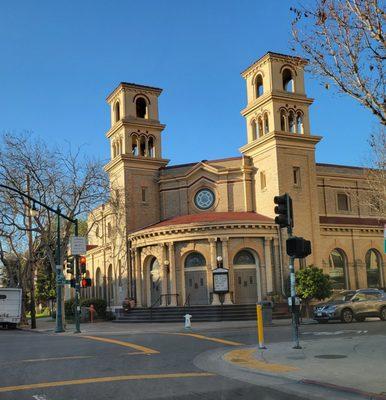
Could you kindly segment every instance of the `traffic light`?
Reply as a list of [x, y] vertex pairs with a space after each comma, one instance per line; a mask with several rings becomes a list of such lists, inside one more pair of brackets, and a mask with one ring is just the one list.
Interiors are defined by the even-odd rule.
[[82, 278], [81, 283], [81, 287], [84, 288], [91, 287], [92, 283], [92, 282], [91, 278]]
[[80, 259], [80, 274], [85, 274], [86, 272], [86, 258], [85, 256], [81, 256]]
[[279, 225], [281, 228], [288, 227], [294, 227], [293, 215], [292, 200], [289, 194], [285, 193], [284, 195], [274, 197], [274, 202], [276, 205], [274, 211], [277, 215], [275, 218], [275, 223]]
[[70, 287], [75, 288], [76, 286], [76, 278], [72, 278], [71, 280], [70, 278]]
[[301, 237], [292, 237], [286, 240], [286, 249], [287, 253], [290, 257], [299, 258], [304, 258], [311, 254], [311, 242]]
[[75, 258], [73, 257], [68, 257], [66, 261], [66, 273], [72, 275], [74, 275], [75, 263]]

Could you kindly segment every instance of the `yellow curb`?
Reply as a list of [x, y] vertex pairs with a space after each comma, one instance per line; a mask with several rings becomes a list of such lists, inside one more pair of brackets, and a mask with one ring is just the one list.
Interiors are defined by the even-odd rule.
[[263, 361], [260, 361], [255, 358], [253, 354], [257, 351], [253, 349], [239, 349], [237, 350], [233, 350], [225, 354], [223, 358], [230, 363], [249, 368], [263, 371], [267, 372], [280, 373], [289, 372], [299, 370], [299, 368], [288, 365], [280, 364], [274, 364]]

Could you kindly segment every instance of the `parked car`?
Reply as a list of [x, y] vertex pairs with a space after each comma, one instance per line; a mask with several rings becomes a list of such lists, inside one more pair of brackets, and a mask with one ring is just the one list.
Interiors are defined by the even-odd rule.
[[383, 290], [373, 289], [360, 289], [358, 290], [344, 290], [332, 296], [327, 302], [315, 305], [314, 310], [314, 319], [319, 323], [326, 323], [330, 320], [340, 320], [345, 323], [351, 323], [354, 319], [359, 322], [364, 321], [366, 317], [379, 317], [381, 320], [386, 321], [386, 294]]

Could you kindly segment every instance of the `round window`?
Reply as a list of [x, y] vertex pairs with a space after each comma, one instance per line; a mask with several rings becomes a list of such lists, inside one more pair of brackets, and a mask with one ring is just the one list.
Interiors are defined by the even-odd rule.
[[196, 194], [194, 200], [196, 206], [201, 209], [206, 210], [204, 209], [209, 209], [213, 205], [215, 200], [215, 196], [213, 192], [209, 189], [200, 189]]

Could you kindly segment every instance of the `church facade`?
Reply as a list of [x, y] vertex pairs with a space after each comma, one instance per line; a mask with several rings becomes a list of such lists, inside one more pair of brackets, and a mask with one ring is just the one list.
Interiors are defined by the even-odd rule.
[[240, 148], [240, 157], [202, 161], [195, 163], [168, 166], [169, 160], [162, 158], [162, 133], [165, 126], [159, 120], [158, 102], [162, 89], [123, 82], [106, 98], [111, 110], [111, 127], [106, 135], [110, 143], [111, 159], [105, 168], [110, 178], [112, 201], [96, 209], [89, 217], [89, 250], [87, 254], [88, 273], [93, 279], [93, 286], [85, 291], [85, 296], [105, 298], [111, 308], [119, 307], [125, 297], [134, 298], [138, 307], [219, 304], [219, 296], [213, 293], [213, 271], [219, 263], [229, 270], [230, 291], [225, 297], [225, 304], [245, 304], [267, 299], [284, 298], [288, 273], [288, 259], [285, 252], [286, 233], [274, 223], [274, 196], [288, 193], [292, 196], [295, 219], [294, 234], [312, 241], [312, 253], [302, 265], [317, 265], [330, 275], [335, 289], [386, 286], [386, 268], [383, 250], [383, 221], [376, 217], [359, 199], [368, 194], [365, 170], [361, 168], [315, 163], [315, 148], [322, 138], [310, 132], [309, 109], [313, 100], [306, 95], [304, 84], [304, 59], [269, 52], [241, 73], [246, 82], [247, 104], [241, 112], [246, 121], [246, 144]]

